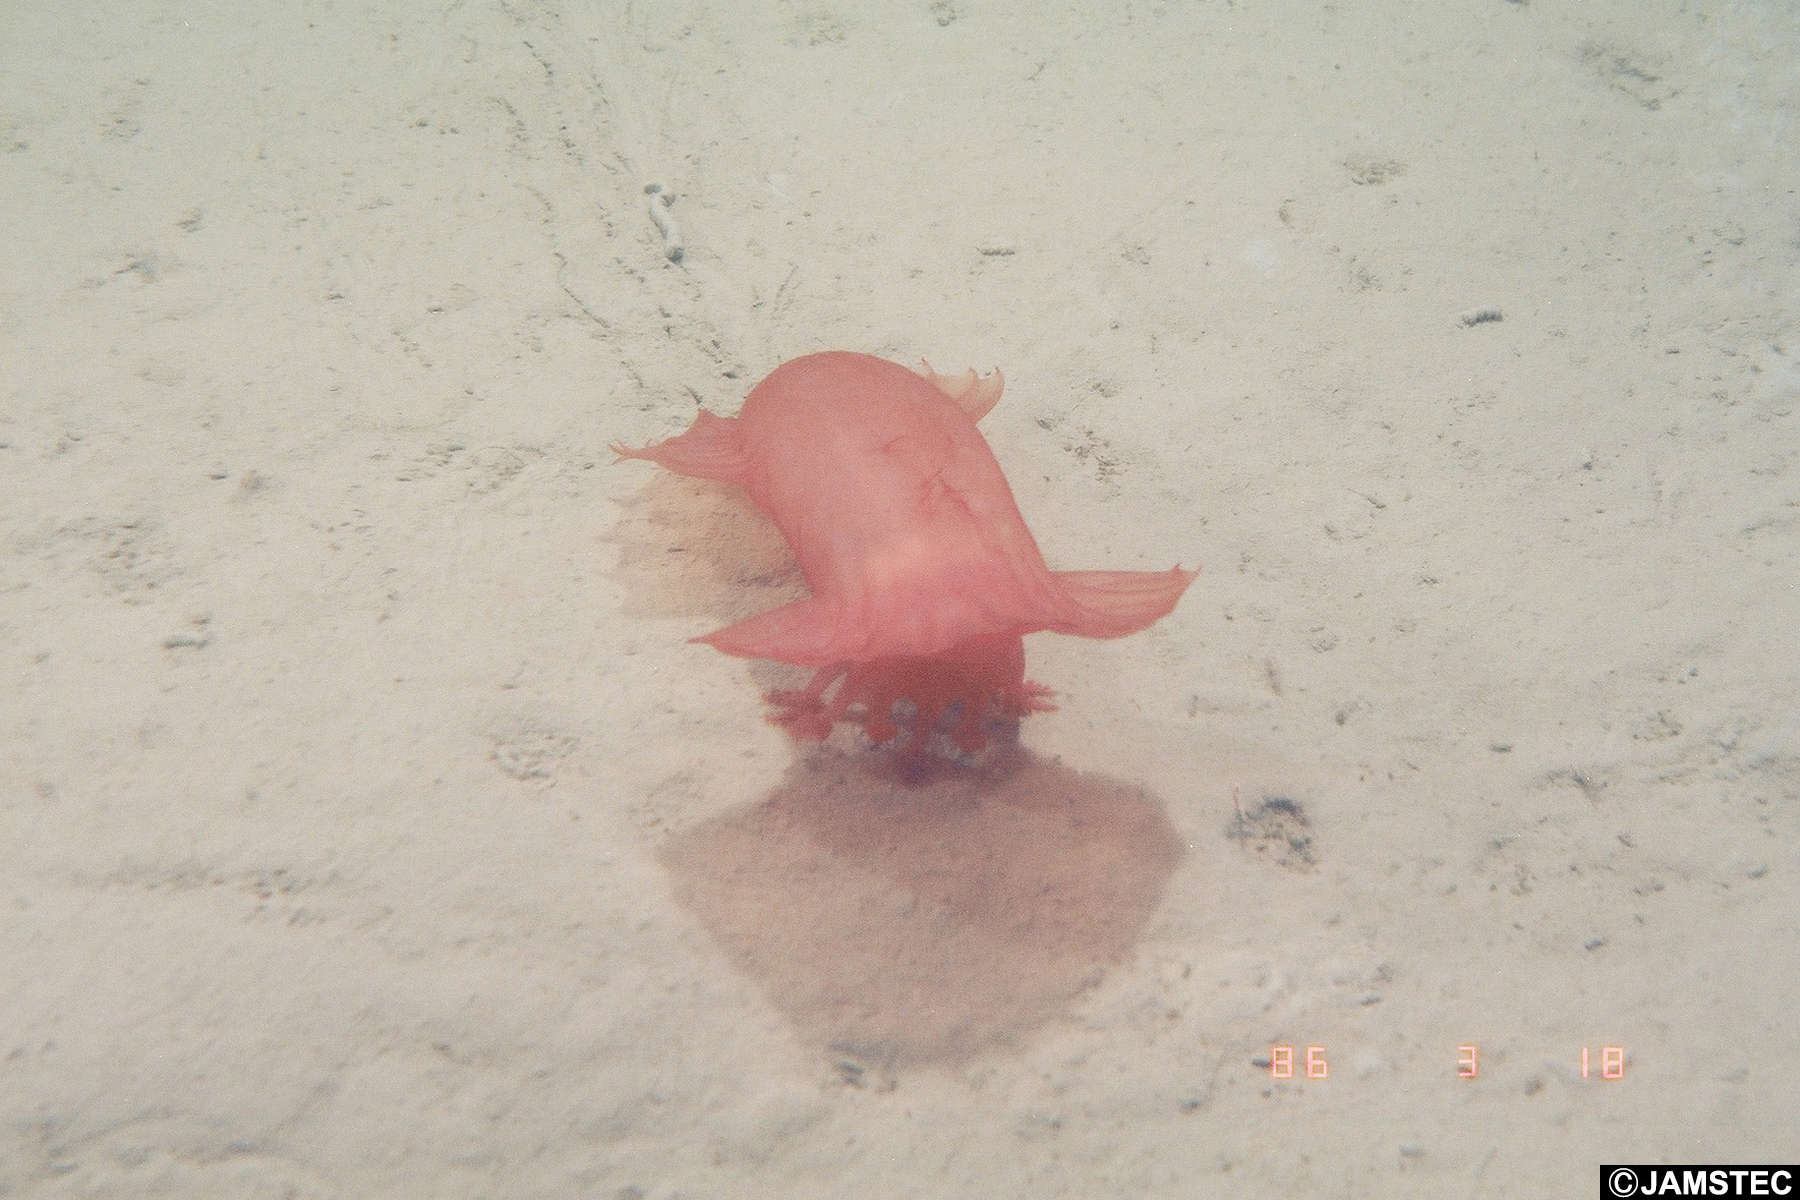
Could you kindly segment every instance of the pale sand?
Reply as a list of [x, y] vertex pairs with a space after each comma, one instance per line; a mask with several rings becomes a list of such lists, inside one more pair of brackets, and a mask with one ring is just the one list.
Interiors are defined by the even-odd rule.
[[[1795, 838], [1800, 829], [1800, 208], [1800, 10], [1788, 3], [1245, 3], [661, 5], [571, 11], [486, 0], [454, 5], [13, 5], [0, 29], [0, 373], [0, 1194], [37, 1197], [1587, 1196], [1600, 1161], [1793, 1158], [1800, 1093]], [[1169, 620], [1118, 643], [1031, 638], [1031, 675], [1060, 690], [1061, 711], [1028, 720], [1016, 758], [905, 788], [850, 740], [808, 754], [763, 722], [757, 691], [792, 678], [683, 641], [795, 593], [781, 544], [728, 493], [611, 462], [604, 444], [666, 436], [794, 355], [831, 346], [1008, 372], [1008, 395], [983, 425], [1053, 566], [1205, 570]], [[1276, 1082], [1262, 1065], [1274, 1045], [1322, 1046], [1330, 1078]], [[668, 261], [647, 185], [686, 252]], [[1624, 1079], [1600, 1080], [1601, 1047], [1623, 1047]], [[1458, 1046], [1478, 1046], [1480, 1077], [1457, 1079]]]

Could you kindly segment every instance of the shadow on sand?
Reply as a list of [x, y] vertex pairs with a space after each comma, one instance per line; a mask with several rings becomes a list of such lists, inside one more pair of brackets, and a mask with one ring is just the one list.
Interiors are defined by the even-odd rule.
[[1129, 954], [1183, 852], [1161, 804], [1137, 787], [1042, 760], [1014, 743], [975, 769], [944, 766], [921, 778], [905, 774], [892, 756], [822, 747], [799, 760], [769, 797], [675, 837], [663, 854], [677, 898], [808, 1039], [834, 1051], [886, 1066], [959, 1060], [1019, 1043]]

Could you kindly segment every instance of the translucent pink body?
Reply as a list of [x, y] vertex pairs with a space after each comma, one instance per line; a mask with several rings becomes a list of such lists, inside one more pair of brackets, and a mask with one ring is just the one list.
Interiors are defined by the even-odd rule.
[[894, 703], [910, 702], [916, 743], [956, 707], [955, 743], [967, 751], [983, 746], [989, 717], [1014, 718], [1049, 707], [1050, 690], [1025, 681], [1022, 636], [1042, 630], [1106, 639], [1139, 631], [1169, 613], [1196, 573], [1177, 567], [1165, 572], [1050, 571], [976, 422], [1002, 395], [1001, 375], [946, 377], [851, 352], [826, 352], [786, 362], [753, 389], [736, 419], [701, 413], [685, 433], [642, 449], [613, 448], [623, 457], [648, 459], [678, 473], [736, 483], [774, 521], [793, 551], [812, 595], [697, 638], [729, 654], [789, 662], [818, 668], [807, 689], [771, 694], [772, 719], [802, 737], [821, 738], [840, 720], [859, 721], [876, 742], [895, 736]]

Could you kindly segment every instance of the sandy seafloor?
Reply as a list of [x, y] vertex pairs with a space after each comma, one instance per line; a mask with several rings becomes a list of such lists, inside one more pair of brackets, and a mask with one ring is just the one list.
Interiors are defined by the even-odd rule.
[[[0, 33], [0, 885], [0, 1195], [34, 1197], [1589, 1196], [1603, 1161], [1792, 1161], [1800, 1151], [1800, 703], [1800, 10], [1790, 4], [1535, 0], [1017, 5], [983, 2], [565, 5], [478, 0], [441, 4], [13, 4]], [[1205, 570], [1171, 618], [1125, 641], [1028, 638], [1032, 675], [1061, 693], [1008, 750], [910, 787], [848, 734], [809, 751], [764, 722], [758, 693], [795, 677], [684, 640], [799, 593], [781, 542], [730, 493], [610, 457], [739, 401], [779, 361], [826, 347], [1007, 371], [1008, 393], [983, 426], [1053, 567]], [[1272, 1079], [1274, 1046], [1317, 1047], [1327, 1078]], [[661, 184], [686, 252], [669, 262], [644, 191]]]

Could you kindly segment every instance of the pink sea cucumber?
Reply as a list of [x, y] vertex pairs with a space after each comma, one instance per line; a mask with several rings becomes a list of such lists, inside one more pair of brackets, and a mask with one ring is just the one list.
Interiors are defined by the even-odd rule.
[[737, 484], [777, 525], [798, 561], [811, 595], [697, 638], [728, 654], [816, 667], [807, 688], [770, 693], [771, 719], [801, 738], [823, 738], [838, 721], [856, 721], [878, 743], [896, 736], [895, 702], [911, 702], [913, 743], [920, 746], [949, 710], [957, 709], [954, 742], [968, 752], [986, 744], [986, 721], [1050, 709], [1051, 690], [1025, 680], [1022, 636], [1041, 630], [1107, 639], [1140, 631], [1169, 613], [1197, 573], [1178, 566], [1166, 571], [1049, 571], [977, 422], [999, 400], [1005, 382], [998, 371], [984, 377], [917, 372], [869, 355], [839, 351], [807, 355], [779, 366], [751, 391], [736, 419], [701, 412], [685, 433], [640, 449], [612, 447], [621, 457], [648, 459], [678, 473]]

